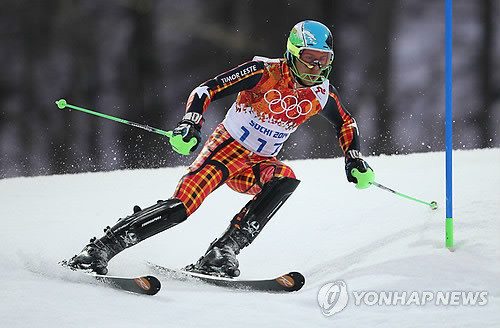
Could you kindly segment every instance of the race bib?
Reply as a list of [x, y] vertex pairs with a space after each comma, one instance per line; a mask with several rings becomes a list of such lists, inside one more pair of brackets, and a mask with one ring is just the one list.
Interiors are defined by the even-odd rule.
[[276, 156], [281, 149], [283, 144], [296, 129], [296, 127], [291, 129], [286, 129], [275, 124], [260, 121], [257, 115], [251, 111], [236, 111], [236, 103], [233, 103], [224, 120], [223, 124], [232, 137], [242, 144], [246, 148], [251, 151], [262, 156], [269, 157]]

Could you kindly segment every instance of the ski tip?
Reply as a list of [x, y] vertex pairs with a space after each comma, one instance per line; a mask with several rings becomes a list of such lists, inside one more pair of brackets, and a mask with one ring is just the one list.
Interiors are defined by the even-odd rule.
[[305, 278], [301, 273], [297, 272], [291, 272], [289, 273], [281, 276], [275, 279], [281, 286], [285, 287], [286, 292], [287, 291], [297, 291], [301, 289], [305, 284]]
[[135, 278], [135, 282], [144, 292], [144, 294], [150, 295], [154, 295], [158, 293], [161, 288], [161, 284], [160, 280], [153, 276], [147, 275], [149, 276], [146, 276]]

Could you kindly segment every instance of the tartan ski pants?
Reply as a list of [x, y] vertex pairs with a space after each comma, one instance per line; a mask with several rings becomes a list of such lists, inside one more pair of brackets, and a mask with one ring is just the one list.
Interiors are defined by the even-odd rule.
[[231, 137], [222, 124], [219, 124], [207, 141], [199, 155], [188, 169], [186, 174], [181, 178], [177, 186], [173, 197], [182, 201], [185, 205], [188, 216], [195, 212], [209, 194], [220, 186], [225, 184], [235, 191], [251, 195], [259, 194], [263, 185], [274, 177], [288, 177], [295, 178], [295, 174], [290, 167], [279, 161], [274, 157], [266, 157], [255, 154], [245, 148], [237, 141]]

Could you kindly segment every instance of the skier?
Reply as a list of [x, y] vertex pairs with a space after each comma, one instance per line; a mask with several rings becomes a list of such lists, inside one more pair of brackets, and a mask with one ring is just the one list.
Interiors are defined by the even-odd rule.
[[329, 82], [328, 78], [334, 57], [332, 34], [326, 26], [316, 21], [308, 20], [296, 23], [288, 36], [285, 58], [273, 59], [258, 57], [203, 83], [192, 91], [187, 102], [185, 115], [175, 128], [170, 139], [173, 149], [180, 153], [187, 154], [195, 151], [201, 141], [201, 129], [204, 122], [203, 115], [210, 102], [237, 93], [237, 98], [223, 120], [208, 139], [200, 153], [180, 180], [172, 198], [143, 209], [135, 205], [133, 214], [120, 220], [112, 227], [107, 227], [102, 238], [92, 238], [82, 251], [67, 262], [71, 268], [106, 274], [109, 260], [123, 250], [184, 221], [195, 212], [209, 194], [223, 184], [238, 192], [255, 195], [231, 221], [229, 226], [222, 236], [213, 241], [206, 252], [196, 263], [188, 265], [185, 270], [205, 274], [226, 277], [237, 277], [240, 273], [238, 261], [236, 257], [243, 248], [250, 245], [272, 217], [294, 191], [300, 182], [290, 167], [275, 158], [283, 144], [296, 129], [310, 117], [319, 113], [329, 120], [336, 130], [340, 145], [345, 154], [345, 171], [349, 182], [356, 183], [358, 188], [367, 188], [374, 179], [372, 168], [360, 157], [359, 133], [355, 120], [342, 105], [337, 91]]

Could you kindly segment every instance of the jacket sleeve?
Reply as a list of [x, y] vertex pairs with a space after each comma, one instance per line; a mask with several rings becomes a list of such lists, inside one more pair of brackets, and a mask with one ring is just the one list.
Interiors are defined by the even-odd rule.
[[260, 61], [250, 61], [217, 76], [216, 77], [205, 82], [192, 91], [188, 99], [186, 106], [186, 112], [195, 112], [201, 114], [203, 114], [212, 100], [216, 100], [226, 96], [232, 95], [244, 90], [249, 90], [256, 86], [261, 79], [265, 71], [264, 63]]
[[360, 151], [359, 133], [357, 125], [355, 120], [349, 112], [345, 108], [341, 102], [337, 91], [331, 84], [330, 86], [329, 95], [328, 100], [324, 108], [320, 113], [323, 116], [333, 125], [336, 130], [339, 141], [344, 154], [351, 150]]

